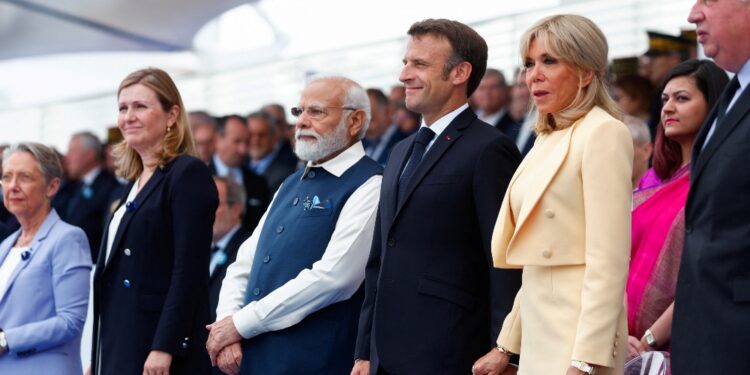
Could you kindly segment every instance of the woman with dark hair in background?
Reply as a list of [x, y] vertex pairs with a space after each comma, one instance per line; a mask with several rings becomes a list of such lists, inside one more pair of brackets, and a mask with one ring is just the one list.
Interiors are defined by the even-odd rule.
[[728, 82], [727, 74], [710, 60], [689, 60], [678, 65], [667, 74], [662, 87], [662, 100], [661, 121], [657, 127], [652, 166], [633, 195], [632, 232], [632, 250], [627, 290], [629, 336], [629, 357], [636, 357], [641, 351], [660, 350], [669, 350], [673, 307], [677, 279], [685, 234], [684, 209], [690, 185], [690, 159], [694, 140], [707, 115]]
[[118, 126], [125, 139], [114, 150], [118, 165], [118, 174], [131, 181], [105, 232], [94, 278], [94, 337], [91, 369], [97, 374], [209, 374], [210, 364], [204, 344], [207, 338], [206, 324], [210, 323], [208, 299], [208, 271], [213, 222], [218, 201], [217, 190], [206, 164], [195, 157], [194, 145], [181, 97], [172, 79], [163, 70], [148, 68], [131, 73], [122, 82], [118, 90]]

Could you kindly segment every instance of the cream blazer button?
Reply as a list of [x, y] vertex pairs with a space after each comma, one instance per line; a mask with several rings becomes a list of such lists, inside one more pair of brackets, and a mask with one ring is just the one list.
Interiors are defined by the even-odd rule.
[[546, 217], [552, 219], [550, 218], [554, 218], [555, 214], [553, 211], [548, 209], [548, 210], [545, 211], [545, 215]]
[[545, 250], [542, 252], [542, 256], [545, 258], [549, 258], [553, 255], [552, 254], [550, 250]]

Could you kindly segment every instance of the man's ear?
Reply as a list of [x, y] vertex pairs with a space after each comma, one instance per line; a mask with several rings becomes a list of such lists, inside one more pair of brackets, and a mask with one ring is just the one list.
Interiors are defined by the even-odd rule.
[[467, 82], [470, 76], [472, 71], [472, 67], [470, 63], [465, 60], [454, 67], [451, 73], [452, 83], [455, 85], [459, 85]]
[[364, 110], [359, 109], [350, 114], [347, 120], [348, 130], [349, 135], [352, 139], [356, 139], [359, 133], [364, 125], [365, 121], [365, 114]]

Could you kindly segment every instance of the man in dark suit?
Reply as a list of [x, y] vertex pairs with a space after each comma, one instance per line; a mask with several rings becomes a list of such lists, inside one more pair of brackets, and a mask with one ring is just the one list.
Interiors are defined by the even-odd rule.
[[372, 118], [365, 138], [363, 141], [367, 155], [377, 162], [382, 166], [385, 166], [390, 152], [394, 145], [406, 137], [404, 133], [400, 132], [397, 124], [392, 121], [392, 114], [389, 105], [389, 100], [382, 91], [378, 89], [370, 88], [367, 92], [370, 102], [372, 113]]
[[0, 242], [2, 242], [6, 237], [12, 233], [8, 227], [4, 224], [0, 222]]
[[244, 163], [247, 157], [248, 151], [249, 133], [243, 117], [236, 115], [230, 115], [220, 119], [217, 123], [216, 142], [216, 152], [208, 165], [213, 175], [232, 178], [246, 190], [246, 204], [243, 224], [250, 230], [254, 229], [267, 207], [271, 196], [265, 179], [251, 171]]
[[252, 231], [241, 225], [246, 199], [244, 189], [232, 179], [224, 177], [213, 176], [217, 187], [219, 201], [213, 226], [212, 252], [209, 270], [210, 279], [209, 288], [209, 304], [212, 322], [216, 320], [216, 309], [222, 282], [226, 273], [227, 266], [235, 261], [238, 248], [250, 235]]
[[508, 313], [520, 285], [520, 271], [494, 270], [490, 254], [491, 235], [506, 187], [520, 161], [519, 152], [509, 139], [489, 125], [479, 120], [467, 103], [468, 97], [477, 87], [486, 67], [487, 49], [485, 41], [471, 28], [455, 21], [431, 19], [415, 23], [410, 29], [403, 68], [399, 78], [406, 85], [406, 104], [409, 109], [422, 114], [422, 124], [419, 131], [395, 146], [384, 173], [378, 216], [366, 273], [365, 301], [362, 308], [353, 374], [431, 374], [468, 374], [474, 362], [494, 346], [504, 314]]
[[[750, 343], [750, 245], [750, 201], [747, 196], [750, 185], [750, 171], [747, 167], [747, 158], [750, 153], [750, 97], [750, 44], [746, 42], [750, 29], [750, 2], [736, 0], [697, 1], [691, 11], [687, 21], [696, 24], [698, 37], [706, 55], [712, 58], [721, 68], [737, 73], [708, 116], [694, 143], [691, 165], [691, 185], [685, 208], [685, 242], [678, 279], [674, 311], [671, 343], [673, 374], [750, 374], [750, 357], [746, 354]], [[654, 337], [658, 345], [662, 344], [659, 337]]]
[[496, 69], [487, 69], [478, 87], [471, 97], [476, 105], [476, 112], [479, 119], [489, 124], [494, 126], [505, 134], [514, 142], [521, 126], [512, 117], [510, 111], [510, 89], [502, 72]]
[[249, 132], [249, 143], [248, 148], [249, 156], [249, 168], [258, 175], [263, 176], [266, 180], [271, 194], [275, 193], [278, 188], [285, 179], [297, 169], [298, 160], [294, 154], [290, 152], [283, 152], [281, 140], [283, 136], [279, 131], [275, 123], [275, 119], [266, 113], [262, 112], [256, 112], [249, 115], [247, 119], [247, 125]]
[[61, 191], [53, 201], [53, 205], [63, 221], [83, 229], [88, 239], [93, 260], [97, 259], [105, 222], [109, 215], [110, 206], [118, 193], [122, 192], [122, 187], [114, 176], [103, 168], [104, 154], [104, 147], [100, 141], [92, 132], [81, 132], [73, 135], [70, 140], [67, 152], [64, 158], [64, 163], [70, 179], [66, 185], [65, 191]]

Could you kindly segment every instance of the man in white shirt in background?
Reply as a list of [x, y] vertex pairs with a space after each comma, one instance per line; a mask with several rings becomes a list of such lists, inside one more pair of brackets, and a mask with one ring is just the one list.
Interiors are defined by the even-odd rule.
[[226, 373], [275, 374], [344, 374], [351, 368], [360, 309], [363, 297], [362, 284], [374, 228], [381, 181], [382, 168], [366, 155], [361, 142], [370, 120], [370, 106], [367, 94], [357, 83], [342, 77], [319, 77], [306, 84], [298, 107], [291, 110], [297, 118], [295, 152], [300, 159], [308, 161], [305, 168], [290, 175], [282, 184], [255, 232], [240, 248], [236, 262], [229, 266], [220, 292], [216, 322], [208, 326], [210, 334], [206, 345], [213, 363]]

